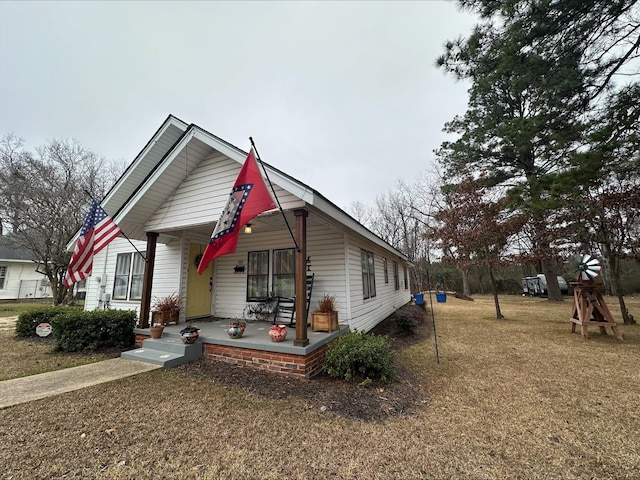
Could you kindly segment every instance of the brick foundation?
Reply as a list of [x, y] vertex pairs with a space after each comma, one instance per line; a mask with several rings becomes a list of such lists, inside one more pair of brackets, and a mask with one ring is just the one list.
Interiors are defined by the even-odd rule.
[[[323, 345], [306, 356], [286, 353], [271, 352], [253, 349], [214, 344], [204, 343], [204, 355], [208, 358], [222, 361], [227, 363], [246, 366], [271, 371], [296, 378], [307, 379], [317, 375], [322, 371], [328, 345]], [[135, 348], [141, 348], [143, 340], [151, 337], [141, 334], [135, 334]]]
[[274, 352], [212, 344], [204, 344], [204, 352], [207, 358], [219, 360], [228, 363], [247, 366], [270, 371], [298, 378], [310, 378], [322, 371], [327, 349], [326, 344], [306, 356]]

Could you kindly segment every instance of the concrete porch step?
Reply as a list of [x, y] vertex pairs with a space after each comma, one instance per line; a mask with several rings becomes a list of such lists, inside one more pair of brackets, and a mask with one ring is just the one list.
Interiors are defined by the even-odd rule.
[[162, 367], [169, 368], [193, 361], [199, 358], [203, 355], [203, 344], [199, 341], [193, 344], [184, 344], [179, 337], [173, 336], [167, 336], [159, 339], [144, 339], [141, 349], [140, 348], [121, 353], [122, 358], [130, 359], [162, 366]]

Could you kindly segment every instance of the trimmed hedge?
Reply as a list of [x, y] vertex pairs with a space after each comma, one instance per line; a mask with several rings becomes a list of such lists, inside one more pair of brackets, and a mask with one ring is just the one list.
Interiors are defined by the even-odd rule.
[[16, 336], [21, 337], [37, 337], [36, 328], [40, 323], [50, 323], [55, 330], [55, 318], [57, 315], [66, 311], [78, 311], [78, 308], [60, 306], [50, 307], [35, 307], [19, 315], [16, 323], [15, 332]]
[[71, 352], [92, 351], [111, 348], [124, 348], [133, 347], [135, 340], [134, 330], [136, 319], [136, 311], [112, 310], [98, 311], [79, 312], [67, 311], [56, 316], [53, 331], [55, 342], [53, 351]]
[[340, 337], [330, 344], [327, 351], [324, 368], [331, 377], [342, 378], [349, 381], [357, 381], [379, 379], [382, 384], [398, 378], [393, 369], [395, 355], [387, 338], [362, 332], [352, 331]]

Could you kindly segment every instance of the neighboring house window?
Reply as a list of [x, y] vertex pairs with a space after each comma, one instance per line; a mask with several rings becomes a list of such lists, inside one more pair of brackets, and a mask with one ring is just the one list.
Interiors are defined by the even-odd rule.
[[140, 300], [142, 296], [142, 288], [144, 273], [145, 260], [139, 253], [124, 253], [117, 255], [116, 268], [113, 296], [113, 300]]
[[0, 290], [4, 290], [6, 288], [5, 283], [6, 283], [7, 271], [7, 266], [0, 266]]
[[269, 262], [269, 250], [248, 252], [247, 292], [247, 301], [260, 301], [268, 296]]
[[382, 260], [383, 264], [384, 278], [384, 283], [387, 284], [389, 283], [388, 268], [388, 263], [386, 258], [383, 258]]
[[373, 253], [365, 250], [361, 250], [362, 275], [363, 289], [363, 298], [366, 299], [371, 298], [376, 296], [375, 274], [374, 261], [374, 257]]
[[276, 296], [287, 297], [293, 297], [295, 294], [295, 251], [292, 247], [291, 249], [275, 250], [273, 252], [273, 291]]
[[404, 284], [404, 288], [405, 290], [409, 288], [408, 279], [408, 273], [407, 268], [405, 265], [403, 268]]
[[399, 280], [399, 267], [397, 262], [393, 262], [393, 268], [394, 282], [395, 290], [399, 290], [400, 289]]

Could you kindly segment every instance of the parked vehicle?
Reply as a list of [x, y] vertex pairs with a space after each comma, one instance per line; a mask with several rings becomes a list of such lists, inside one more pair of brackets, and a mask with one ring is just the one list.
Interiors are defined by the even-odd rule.
[[[522, 279], [522, 286], [523, 296], [547, 296], [547, 282], [544, 274], [538, 274], [534, 277], [526, 277]], [[562, 294], [566, 296], [569, 292], [568, 284], [563, 276], [557, 276], [558, 282]]]

